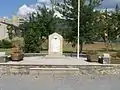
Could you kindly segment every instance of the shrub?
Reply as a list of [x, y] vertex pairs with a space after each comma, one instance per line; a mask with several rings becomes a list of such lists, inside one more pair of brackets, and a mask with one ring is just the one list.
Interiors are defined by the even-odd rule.
[[24, 48], [24, 39], [19, 37], [16, 37], [12, 39], [12, 44], [15, 44], [21, 47], [22, 48]]
[[1, 48], [11, 48], [12, 46], [12, 42], [10, 40], [4, 39], [1, 41]]
[[24, 37], [25, 43], [25, 48], [24, 49], [25, 53], [39, 53], [41, 49], [40, 46], [41, 48], [41, 42], [40, 44], [41, 40], [40, 42], [40, 36], [38, 32], [33, 29], [28, 29], [25, 33]]
[[2, 48], [2, 41], [0, 39], [0, 48]]

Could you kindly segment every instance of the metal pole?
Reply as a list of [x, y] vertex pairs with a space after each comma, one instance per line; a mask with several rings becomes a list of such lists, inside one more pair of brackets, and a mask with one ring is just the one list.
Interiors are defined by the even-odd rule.
[[79, 44], [79, 34], [80, 22], [80, 0], [78, 0], [78, 35], [77, 48], [77, 59], [79, 59], [79, 47], [80, 49]]

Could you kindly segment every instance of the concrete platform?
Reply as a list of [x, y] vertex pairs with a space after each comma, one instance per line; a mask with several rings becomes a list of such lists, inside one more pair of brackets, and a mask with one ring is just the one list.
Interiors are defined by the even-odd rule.
[[23, 61], [16, 62], [14, 61], [10, 61], [5, 64], [21, 64], [36, 65], [101, 65], [98, 63], [93, 63], [85, 61], [84, 58], [80, 58], [79, 60], [76, 58], [69, 57], [59, 58], [53, 58], [55, 59], [50, 58], [46, 58], [38, 56], [39, 57], [25, 57]]

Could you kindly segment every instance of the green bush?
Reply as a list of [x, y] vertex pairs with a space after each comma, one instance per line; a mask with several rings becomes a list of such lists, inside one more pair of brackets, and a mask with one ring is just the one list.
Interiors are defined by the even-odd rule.
[[39, 53], [41, 50], [40, 46], [41, 48], [41, 42], [40, 44], [41, 40], [40, 42], [40, 36], [38, 32], [36, 30], [32, 29], [28, 29], [25, 33], [24, 37], [25, 43], [25, 48], [24, 49], [25, 53]]
[[11, 48], [12, 46], [12, 42], [8, 40], [4, 39], [1, 41], [0, 40], [1, 48]]
[[0, 48], [2, 48], [2, 41], [0, 39]]

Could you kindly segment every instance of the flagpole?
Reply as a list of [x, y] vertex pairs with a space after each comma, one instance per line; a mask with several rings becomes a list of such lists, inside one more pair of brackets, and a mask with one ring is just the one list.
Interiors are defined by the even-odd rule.
[[78, 35], [77, 39], [78, 37], [77, 42], [77, 59], [79, 59], [79, 47], [80, 49], [79, 45], [80, 41], [79, 43], [79, 34], [80, 22], [80, 0], [78, 0]]

